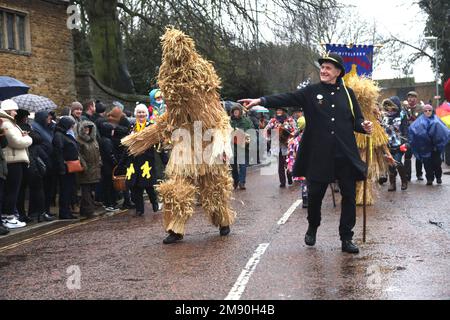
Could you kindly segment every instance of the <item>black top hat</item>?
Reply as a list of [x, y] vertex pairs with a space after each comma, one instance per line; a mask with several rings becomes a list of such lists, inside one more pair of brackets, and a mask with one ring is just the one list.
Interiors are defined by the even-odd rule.
[[341, 69], [341, 74], [338, 76], [342, 77], [346, 74], [344, 64], [342, 57], [340, 55], [333, 53], [327, 53], [322, 57], [318, 59], [319, 64], [321, 65], [325, 62], [329, 62], [333, 64], [338, 68]]

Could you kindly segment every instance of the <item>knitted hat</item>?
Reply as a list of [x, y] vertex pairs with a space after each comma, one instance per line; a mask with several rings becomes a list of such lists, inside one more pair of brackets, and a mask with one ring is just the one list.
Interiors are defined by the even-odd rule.
[[444, 95], [448, 103], [449, 101], [450, 103], [450, 78], [448, 79], [447, 80], [444, 85]]
[[14, 110], [18, 110], [18, 106], [16, 102], [10, 99], [6, 99], [8, 100], [4, 100], [1, 104], [1, 109], [4, 111]]
[[96, 101], [95, 106], [96, 113], [100, 114], [106, 111], [106, 106], [100, 101]]
[[72, 103], [70, 108], [71, 110], [72, 113], [73, 111], [78, 109], [83, 110], [83, 107], [81, 103], [77, 101], [76, 101]]

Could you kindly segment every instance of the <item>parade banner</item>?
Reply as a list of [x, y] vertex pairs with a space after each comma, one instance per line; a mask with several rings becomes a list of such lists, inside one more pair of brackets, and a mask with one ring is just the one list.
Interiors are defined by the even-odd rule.
[[373, 45], [354, 45], [350, 46], [339, 44], [326, 44], [326, 51], [330, 53], [334, 53], [340, 55], [343, 59], [345, 65], [346, 73], [351, 74], [364, 75], [367, 77], [371, 78], [372, 74], [373, 64]]

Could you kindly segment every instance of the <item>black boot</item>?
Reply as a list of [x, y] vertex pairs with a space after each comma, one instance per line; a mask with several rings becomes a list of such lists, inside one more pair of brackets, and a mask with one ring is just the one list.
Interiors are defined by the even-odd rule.
[[159, 203], [157, 202], [153, 202], [152, 205], [153, 212], [158, 212], [159, 210]]
[[223, 226], [221, 227], [220, 228], [220, 236], [227, 236], [230, 232], [230, 227], [228, 226]]
[[391, 173], [389, 175], [389, 181], [390, 185], [389, 186], [388, 191], [396, 191], [396, 175]]
[[410, 181], [410, 176], [408, 179], [407, 173], [405, 168], [401, 166], [399, 166], [397, 170], [398, 170], [401, 180], [401, 190], [406, 190], [408, 186], [408, 181]]
[[1, 221], [0, 223], [0, 235], [5, 235], [9, 233], [9, 229], [5, 227], [1, 224]]
[[316, 238], [317, 228], [316, 228], [309, 226], [307, 231], [305, 235], [305, 244], [309, 246], [314, 246], [316, 242]]
[[169, 234], [163, 241], [164, 244], [170, 244], [175, 243], [183, 239], [183, 235], [172, 232], [170, 229]]
[[388, 181], [386, 180], [388, 180], [386, 176], [382, 176], [378, 179], [378, 183], [381, 185], [382, 185]]
[[309, 198], [306, 197], [302, 198], [302, 208], [308, 208], [308, 199]]
[[351, 240], [343, 240], [342, 243], [342, 252], [352, 253], [355, 254], [359, 253], [359, 248], [354, 244], [353, 244]]
[[411, 181], [411, 159], [405, 159], [404, 162], [405, 176], [407, 181]]

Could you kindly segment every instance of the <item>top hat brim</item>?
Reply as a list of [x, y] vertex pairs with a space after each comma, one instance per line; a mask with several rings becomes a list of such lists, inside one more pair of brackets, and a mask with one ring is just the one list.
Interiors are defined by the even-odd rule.
[[345, 71], [345, 67], [337, 60], [331, 57], [323, 57], [318, 59], [319, 64], [321, 65], [325, 62], [329, 62], [333, 64], [338, 68], [342, 71], [341, 72], [339, 76], [342, 77], [344, 76], [346, 72]]

